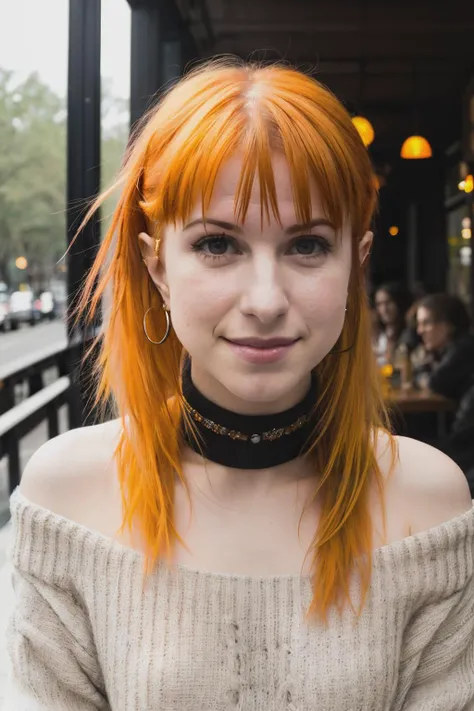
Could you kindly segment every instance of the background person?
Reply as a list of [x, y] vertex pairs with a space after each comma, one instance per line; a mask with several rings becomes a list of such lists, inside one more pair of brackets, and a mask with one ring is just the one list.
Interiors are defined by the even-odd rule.
[[379, 331], [374, 348], [378, 364], [393, 363], [397, 349], [401, 344], [406, 345], [409, 350], [413, 349], [417, 343], [416, 332], [407, 325], [406, 318], [407, 313], [414, 299], [404, 285], [396, 282], [391, 282], [378, 287], [375, 293], [374, 300], [375, 310], [379, 320]]
[[415, 369], [417, 382], [433, 391], [459, 402], [448, 436], [436, 443], [438, 447], [456, 461], [465, 473], [474, 497], [474, 336], [472, 335], [470, 318], [464, 303], [457, 297], [446, 294], [435, 294], [426, 297], [418, 304], [417, 312], [418, 332], [422, 339], [425, 358]]

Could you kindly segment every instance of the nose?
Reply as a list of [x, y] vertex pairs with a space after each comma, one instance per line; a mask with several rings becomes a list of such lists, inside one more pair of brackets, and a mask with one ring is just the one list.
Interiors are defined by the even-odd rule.
[[267, 255], [259, 260], [255, 260], [252, 269], [248, 272], [247, 280], [242, 290], [241, 303], [241, 310], [244, 315], [254, 316], [263, 324], [270, 324], [285, 315], [289, 308], [289, 301], [282, 282], [282, 276], [278, 264]]

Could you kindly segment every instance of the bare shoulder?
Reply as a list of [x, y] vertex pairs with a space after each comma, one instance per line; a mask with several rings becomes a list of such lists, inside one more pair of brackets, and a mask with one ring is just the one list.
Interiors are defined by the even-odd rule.
[[[465, 475], [455, 462], [440, 451], [419, 441], [404, 437], [395, 437], [396, 450], [393, 470], [386, 484], [388, 509], [392, 505], [402, 511], [409, 533], [414, 534], [424, 531], [457, 517], [471, 509], [473, 504]], [[382, 471], [388, 475], [391, 459], [388, 437], [381, 435], [378, 444], [378, 458]]]
[[96, 519], [100, 522], [100, 510], [104, 503], [115, 498], [114, 490], [116, 486], [114, 459], [114, 452], [119, 440], [121, 429], [121, 420], [114, 420], [102, 424], [71, 430], [52, 439], [41, 446], [33, 455], [26, 466], [21, 479], [20, 490], [29, 501], [71, 520], [95, 528]]

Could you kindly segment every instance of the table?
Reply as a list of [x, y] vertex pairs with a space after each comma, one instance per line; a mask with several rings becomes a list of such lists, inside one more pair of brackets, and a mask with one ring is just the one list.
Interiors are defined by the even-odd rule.
[[387, 394], [386, 399], [389, 405], [395, 406], [398, 411], [404, 414], [415, 413], [436, 413], [438, 434], [440, 438], [446, 436], [448, 428], [447, 425], [447, 414], [455, 412], [457, 405], [455, 401], [428, 390], [402, 389], [393, 389]]

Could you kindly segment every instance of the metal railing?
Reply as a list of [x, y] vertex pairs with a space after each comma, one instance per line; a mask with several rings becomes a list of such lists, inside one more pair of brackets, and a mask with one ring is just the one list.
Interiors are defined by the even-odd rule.
[[[65, 338], [64, 341], [26, 355], [16, 362], [0, 368], [0, 459], [6, 455], [8, 459], [8, 490], [11, 494], [20, 481], [20, 448], [23, 438], [46, 419], [49, 439], [59, 434], [59, 411], [62, 406], [67, 405], [68, 428], [80, 427], [84, 420], [84, 410], [80, 385], [80, 365], [84, 347], [83, 339], [68, 343]], [[57, 378], [47, 386], [44, 382], [46, 372], [53, 367], [57, 369]], [[28, 393], [26, 397], [19, 402], [16, 392], [20, 385], [25, 387]]]

